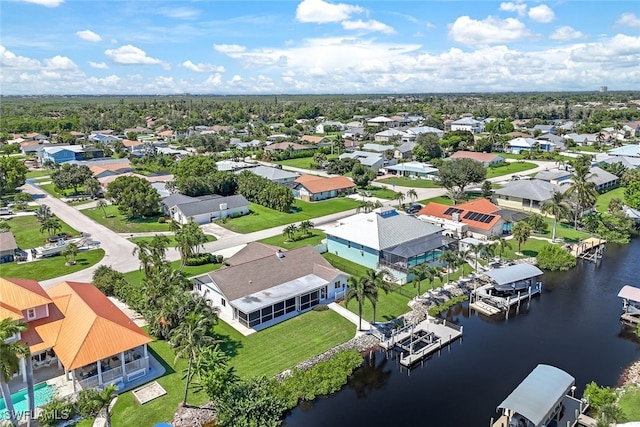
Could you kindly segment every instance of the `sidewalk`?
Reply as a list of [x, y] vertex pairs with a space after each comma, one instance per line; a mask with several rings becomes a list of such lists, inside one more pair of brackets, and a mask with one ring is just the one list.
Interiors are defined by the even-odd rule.
[[[328, 304], [328, 307], [358, 327], [360, 321], [358, 315], [352, 312], [335, 302], [333, 302]], [[356, 331], [356, 336], [362, 335], [368, 333], [366, 332], [372, 329], [371, 324], [366, 320], [362, 319], [362, 329]]]

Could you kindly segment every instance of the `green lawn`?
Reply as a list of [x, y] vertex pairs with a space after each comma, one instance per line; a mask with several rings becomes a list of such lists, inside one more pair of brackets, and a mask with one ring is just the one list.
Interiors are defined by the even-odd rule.
[[378, 182], [390, 185], [394, 185], [403, 187], [416, 188], [442, 188], [436, 181], [428, 179], [413, 179], [405, 177], [393, 177], [380, 180]]
[[299, 200], [295, 200], [294, 207], [298, 211], [295, 213], [285, 213], [271, 209], [252, 203], [250, 206], [251, 214], [235, 218], [226, 219], [225, 222], [220, 222], [221, 225], [230, 230], [240, 233], [248, 233], [282, 225], [299, 222], [347, 210], [354, 209], [358, 206], [358, 201], [348, 198], [335, 198], [333, 199], [311, 203]]
[[603, 151], [600, 149], [596, 149], [595, 147], [591, 146], [574, 146], [576, 147], [571, 147], [570, 150], [572, 152], [578, 152], [595, 153], [599, 153]]
[[537, 166], [536, 164], [525, 162], [513, 162], [509, 163], [504, 163], [500, 166], [487, 168], [487, 174], [486, 178], [488, 179], [509, 174], [522, 172], [528, 170], [536, 168]]
[[45, 280], [82, 270], [92, 266], [100, 261], [104, 256], [104, 250], [100, 249], [79, 252], [76, 259], [76, 264], [72, 266], [66, 266], [64, 256], [57, 256], [23, 264], [11, 263], [2, 264], [2, 276], [11, 277], [18, 277], [26, 279], [40, 280]]
[[[574, 242], [591, 237], [591, 234], [586, 232], [574, 229], [573, 224], [558, 222], [556, 229], [556, 238], [564, 238], [565, 241], [570, 242]], [[544, 218], [548, 225], [548, 231], [542, 234], [536, 233], [533, 235], [537, 236], [551, 238], [552, 234], [553, 222], [553, 218]]]
[[607, 192], [600, 195], [599, 196], [596, 203], [596, 207], [599, 212], [606, 212], [608, 208], [609, 202], [614, 198], [619, 198], [624, 200], [624, 187], [620, 187]]
[[[313, 170], [310, 165], [313, 161], [313, 157], [302, 157], [304, 158], [299, 158], [276, 161], [274, 163], [282, 165], [287, 166], [304, 169]], [[333, 159], [339, 156], [335, 154], [333, 155], [327, 155], [327, 160]]]
[[626, 416], [626, 421], [640, 421], [640, 386], [627, 386], [625, 393], [621, 398], [619, 402], [620, 407]]
[[35, 178], [49, 176], [52, 172], [51, 170], [47, 169], [42, 169], [44, 170], [39, 170], [31, 171], [27, 172], [26, 177], [27, 178]]
[[[11, 231], [14, 235], [17, 244], [19, 248], [24, 250], [44, 245], [45, 244], [48, 233], [44, 234], [40, 233], [40, 223], [33, 214], [28, 216], [17, 216], [6, 220], [11, 227]], [[72, 228], [61, 220], [59, 220], [62, 226], [60, 233], [70, 233], [75, 236], [79, 236], [79, 232]]]
[[226, 342], [220, 346], [231, 356], [230, 365], [234, 367], [239, 376], [244, 377], [263, 375], [274, 375], [292, 367], [298, 363], [304, 361], [352, 338], [355, 333], [355, 325], [331, 310], [317, 311], [312, 310], [263, 330], [245, 337], [227, 324], [221, 321], [214, 328], [214, 332]]
[[130, 233], [147, 232], [170, 231], [168, 223], [158, 223], [158, 216], [147, 218], [142, 218], [127, 220], [123, 215], [119, 213], [117, 206], [113, 205], [106, 206], [107, 218], [105, 218], [103, 210], [98, 208], [87, 209], [79, 211], [97, 222], [118, 233]]
[[[322, 230], [316, 229], [312, 229], [309, 231], [313, 234], [309, 237], [291, 242], [285, 241], [289, 238], [285, 235], [278, 235], [268, 238], [260, 240], [259, 242], [280, 247], [282, 248], [289, 249], [297, 248], [303, 246], [310, 245], [315, 246], [319, 244], [326, 238], [326, 234]], [[301, 236], [300, 231], [295, 235]]]
[[506, 248], [503, 254], [503, 258], [508, 259], [516, 259], [524, 257], [535, 257], [542, 248], [548, 244], [550, 244], [549, 241], [530, 238], [521, 246], [521, 251], [523, 256], [516, 255], [516, 251], [518, 251], [518, 245], [516, 241], [511, 239], [509, 241], [512, 246], [512, 249]]
[[[206, 265], [194, 266], [185, 266], [183, 269], [184, 274], [188, 277], [190, 277], [206, 273], [221, 268], [221, 264], [204, 264]], [[142, 270], [134, 270], [124, 274], [126, 280], [135, 285], [139, 285], [142, 281], [143, 277], [143, 273]], [[181, 263], [180, 259], [175, 261], [171, 262], [171, 266], [177, 271], [180, 267]]]
[[[56, 189], [55, 185], [52, 182], [47, 184], [39, 184], [39, 187], [53, 196], [57, 198], [60, 198], [72, 196], [75, 194], [73, 189], [69, 189], [63, 190]], [[84, 194], [84, 190], [82, 186], [78, 186], [78, 194]]]
[[[149, 236], [147, 237], [135, 237], [128, 239], [132, 242], [138, 244], [136, 243], [145, 242], [150, 242], [152, 241], [154, 237], [153, 236]], [[169, 238], [169, 247], [175, 247], [177, 244], [176, 240], [174, 235], [167, 235], [165, 236]], [[215, 236], [210, 235], [206, 234], [207, 242], [211, 242], [216, 240]]]
[[438, 196], [433, 198], [422, 200], [420, 200], [419, 203], [425, 205], [430, 202], [438, 203], [450, 206], [454, 205], [453, 204], [453, 202], [449, 197], [445, 196]]
[[386, 188], [373, 186], [370, 186], [365, 189], [361, 188], [358, 188], [358, 193], [367, 194], [373, 197], [381, 198], [382, 199], [395, 200], [395, 191]]

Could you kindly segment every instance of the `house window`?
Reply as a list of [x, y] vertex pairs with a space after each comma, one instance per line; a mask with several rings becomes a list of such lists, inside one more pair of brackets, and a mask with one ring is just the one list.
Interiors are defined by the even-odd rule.
[[224, 307], [226, 307], [226, 300], [223, 298], [221, 298], [221, 305]]
[[285, 311], [286, 313], [290, 313], [296, 310], [296, 298], [294, 297], [295, 298], [291, 298], [285, 301]]
[[341, 289], [342, 287], [342, 285], [340, 281], [336, 281], [334, 284], [334, 288], [337, 289]]
[[28, 309], [27, 310], [27, 320], [31, 320], [36, 318], [36, 312], [35, 308], [30, 308]]
[[194, 286], [197, 291], [201, 291], [202, 289], [201, 290], [201, 285], [200, 283], [196, 283]]

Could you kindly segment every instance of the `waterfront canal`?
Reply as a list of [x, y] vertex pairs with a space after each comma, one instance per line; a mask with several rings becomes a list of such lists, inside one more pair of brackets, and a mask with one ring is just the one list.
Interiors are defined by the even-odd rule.
[[448, 319], [464, 326], [464, 338], [409, 372], [401, 370], [397, 360], [388, 360], [381, 351], [365, 364], [339, 393], [299, 406], [286, 417], [287, 427], [422, 426], [488, 426], [497, 406], [538, 363], [552, 364], [566, 371], [576, 378], [576, 397], [581, 396], [586, 384], [592, 380], [602, 385], [615, 386], [624, 368], [640, 357], [640, 341], [629, 328], [622, 327], [619, 320], [623, 304], [616, 294], [624, 284], [640, 286], [640, 239], [635, 239], [629, 246], [607, 246], [604, 261], [596, 265], [584, 262], [570, 272], [546, 273], [543, 277], [543, 294], [521, 308], [520, 313], [507, 319], [495, 320], [469, 313], [467, 304], [454, 307], [448, 314]]

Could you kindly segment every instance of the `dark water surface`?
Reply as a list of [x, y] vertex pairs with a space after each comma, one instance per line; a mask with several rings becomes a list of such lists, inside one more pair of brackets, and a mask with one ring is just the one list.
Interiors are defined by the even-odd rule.
[[576, 397], [581, 396], [586, 384], [591, 381], [615, 387], [624, 368], [640, 357], [640, 341], [629, 328], [622, 327], [619, 321], [623, 303], [616, 295], [624, 284], [640, 286], [640, 239], [635, 239], [629, 246], [608, 246], [603, 262], [597, 264], [583, 262], [570, 272], [544, 274], [543, 279], [543, 293], [521, 309], [520, 313], [507, 319], [494, 320], [469, 313], [466, 304], [455, 307], [448, 314], [448, 319], [464, 326], [464, 337], [410, 372], [401, 370], [397, 360], [387, 359], [383, 353], [376, 353], [368, 366], [357, 371], [347, 385], [339, 393], [298, 407], [286, 419], [286, 427], [431, 426], [488, 426], [497, 406], [529, 373], [538, 363], [552, 364], [566, 371], [576, 378]]

